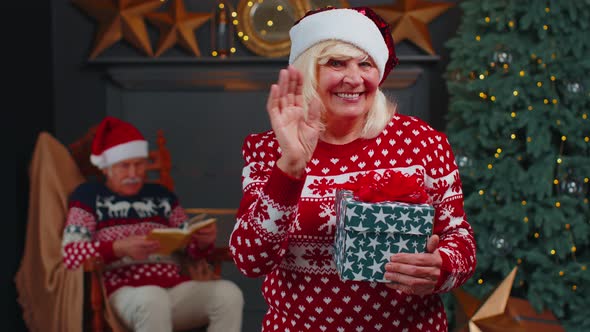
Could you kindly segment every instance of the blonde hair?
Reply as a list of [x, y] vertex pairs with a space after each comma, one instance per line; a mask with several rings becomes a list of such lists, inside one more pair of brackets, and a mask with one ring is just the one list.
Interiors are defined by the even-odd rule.
[[[319, 43], [311, 47], [304, 52], [293, 62], [293, 66], [301, 72], [303, 76], [303, 92], [305, 113], [307, 110], [307, 105], [316, 97], [319, 101], [319, 96], [317, 92], [317, 69], [318, 65], [324, 64], [331, 59], [336, 59], [345, 60], [362, 56], [368, 57], [367, 53], [356, 47], [348, 43], [336, 40], [327, 40]], [[365, 123], [361, 133], [361, 137], [366, 139], [375, 137], [382, 132], [385, 127], [389, 122], [396, 111], [397, 106], [395, 103], [388, 101], [382, 90], [378, 87], [373, 104], [370, 109], [365, 118]], [[321, 113], [325, 112], [324, 108]]]

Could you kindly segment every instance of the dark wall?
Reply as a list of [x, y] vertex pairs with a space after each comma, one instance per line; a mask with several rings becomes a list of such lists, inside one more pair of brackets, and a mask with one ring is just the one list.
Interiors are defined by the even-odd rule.
[[3, 179], [16, 188], [16, 195], [8, 195], [7, 205], [9, 213], [3, 223], [2, 251], [6, 260], [2, 265], [2, 298], [5, 302], [2, 307], [4, 320], [3, 331], [26, 331], [20, 308], [16, 301], [16, 292], [13, 279], [19, 265], [23, 250], [26, 227], [28, 192], [28, 177], [27, 170], [37, 135], [42, 130], [54, 132], [54, 118], [52, 92], [52, 63], [51, 6], [48, 0], [39, 1], [13, 1], [6, 3], [4, 23], [13, 31], [3, 34], [3, 44], [10, 50], [5, 53], [15, 57], [3, 65], [3, 76], [9, 78], [4, 80], [7, 84], [3, 98], [4, 111], [13, 115], [5, 119], [16, 118], [16, 130], [12, 130], [12, 121], [5, 121], [5, 130], [16, 133], [15, 137], [6, 137], [3, 141], [15, 149], [14, 159], [11, 158], [10, 168]]
[[94, 41], [95, 25], [93, 20], [75, 7], [70, 0], [63, 1], [52, 1], [54, 60], [54, 95], [56, 135], [62, 142], [69, 143], [79, 137], [91, 126], [99, 122], [105, 114], [105, 91], [104, 87], [105, 81], [104, 75], [98, 68], [88, 65], [87, 60], [92, 45]]

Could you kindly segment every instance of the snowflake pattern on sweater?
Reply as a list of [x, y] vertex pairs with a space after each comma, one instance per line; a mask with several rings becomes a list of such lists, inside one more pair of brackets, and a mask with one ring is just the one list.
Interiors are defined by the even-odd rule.
[[[70, 196], [68, 216], [63, 234], [62, 249], [65, 266], [70, 269], [79, 268], [88, 258], [95, 257], [101, 258], [106, 265], [103, 277], [107, 294], [111, 294], [119, 288], [125, 286], [137, 286], [154, 285], [168, 288], [190, 279], [186, 275], [181, 275], [179, 262], [171, 256], [159, 255], [150, 255], [146, 260], [138, 261], [129, 257], [117, 258], [112, 250], [114, 241], [134, 235], [147, 235], [153, 228], [184, 227], [187, 217], [174, 194], [161, 185], [153, 184], [145, 184], [139, 193], [133, 196], [121, 196], [111, 191], [103, 184], [89, 182], [80, 185]], [[186, 253], [194, 259], [198, 259], [208, 252], [199, 250], [195, 240], [187, 246]]]
[[[300, 180], [289, 177], [274, 165], [282, 152], [272, 131], [248, 136], [243, 145], [244, 167], [242, 177], [243, 196], [234, 229], [230, 239], [230, 249], [235, 263], [242, 273], [250, 277], [266, 276], [261, 290], [269, 308], [262, 325], [262, 331], [423, 331], [447, 331], [447, 320], [439, 293], [448, 291], [463, 284], [473, 273], [476, 265], [475, 242], [463, 209], [463, 198], [460, 179], [452, 151], [446, 136], [415, 117], [396, 114], [380, 135], [372, 139], [360, 139], [344, 145], [333, 145], [320, 141], [306, 169], [306, 176]], [[368, 171], [380, 171], [391, 169], [407, 174], [416, 174], [432, 199], [435, 210], [434, 233], [440, 236], [439, 250], [443, 261], [442, 272], [434, 294], [426, 296], [409, 295], [389, 288], [382, 283], [373, 282], [341, 281], [332, 258], [336, 216], [334, 209], [336, 186]]]

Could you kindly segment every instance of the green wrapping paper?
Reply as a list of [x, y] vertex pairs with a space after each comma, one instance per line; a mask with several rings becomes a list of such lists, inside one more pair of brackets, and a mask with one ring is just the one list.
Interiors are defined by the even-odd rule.
[[342, 280], [390, 282], [384, 279], [385, 263], [389, 261], [391, 255], [398, 253], [418, 253], [425, 252], [428, 238], [432, 234], [434, 214], [434, 206], [427, 204], [412, 204], [397, 202], [368, 203], [355, 200], [352, 191], [346, 190], [338, 190], [336, 194], [336, 211], [337, 215], [334, 248], [334, 259], [339, 273]]

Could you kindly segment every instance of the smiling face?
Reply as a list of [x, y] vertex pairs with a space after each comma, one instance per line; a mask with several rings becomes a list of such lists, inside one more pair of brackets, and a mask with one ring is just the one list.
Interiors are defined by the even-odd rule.
[[141, 189], [144, 183], [146, 176], [147, 159], [141, 157], [137, 158], [130, 158], [114, 164], [102, 170], [106, 177], [106, 186], [112, 191], [123, 196], [132, 196], [138, 193]]
[[328, 129], [331, 123], [354, 123], [354, 128], [361, 129], [366, 115], [373, 105], [380, 81], [379, 70], [371, 59], [365, 54], [361, 54], [353, 57], [331, 56], [319, 62], [317, 70], [317, 92], [326, 110], [324, 119]]

